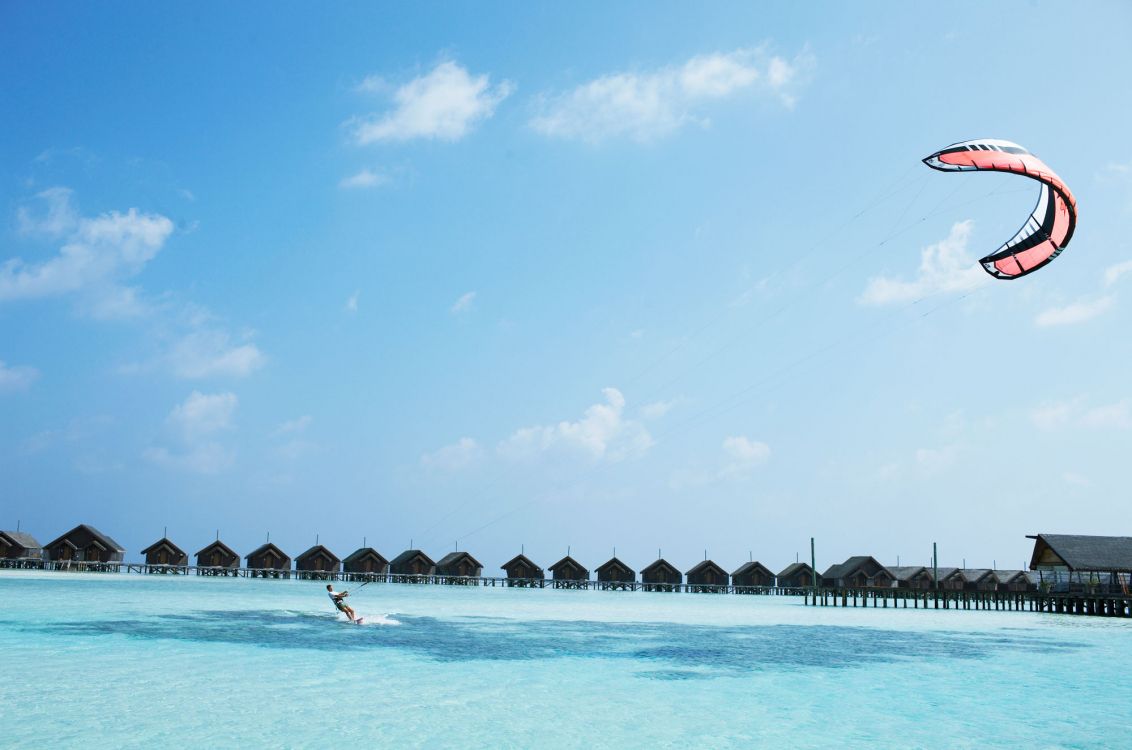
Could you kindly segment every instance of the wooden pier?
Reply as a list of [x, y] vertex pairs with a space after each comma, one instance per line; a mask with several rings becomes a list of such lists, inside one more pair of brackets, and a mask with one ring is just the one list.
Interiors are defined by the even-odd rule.
[[807, 589], [802, 592], [805, 605], [812, 606], [933, 609], [952, 610], [1021, 611], [1099, 616], [1132, 617], [1132, 596], [1127, 592], [1073, 592], [1057, 593], [1037, 591], [971, 591], [942, 589], [937, 590], [881, 588], [849, 589]]

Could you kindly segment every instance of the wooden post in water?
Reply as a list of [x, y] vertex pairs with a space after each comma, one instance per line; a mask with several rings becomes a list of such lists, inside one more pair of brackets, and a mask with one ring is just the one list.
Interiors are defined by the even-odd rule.
[[933, 580], [935, 591], [935, 608], [938, 609], [939, 605], [939, 592], [938, 569], [938, 565], [937, 546], [936, 542], [933, 542]]
[[815, 599], [815, 605], [816, 603], [816, 598], [818, 586], [817, 582], [816, 565], [815, 545], [814, 538], [811, 536], [811, 571], [812, 587]]

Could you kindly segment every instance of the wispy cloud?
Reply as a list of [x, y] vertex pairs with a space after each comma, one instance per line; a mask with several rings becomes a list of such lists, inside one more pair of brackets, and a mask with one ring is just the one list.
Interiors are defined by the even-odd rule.
[[647, 419], [653, 420], [661, 418], [668, 414], [677, 404], [676, 400], [659, 401], [647, 404], [641, 408], [641, 416]]
[[1082, 323], [1098, 317], [1112, 308], [1114, 304], [1114, 298], [1110, 296], [1106, 296], [1090, 301], [1081, 301], [1060, 307], [1049, 308], [1039, 313], [1035, 318], [1035, 324], [1040, 327], [1048, 327], [1070, 325]]
[[478, 465], [485, 456], [485, 451], [475, 440], [469, 437], [463, 437], [455, 443], [443, 447], [431, 453], [423, 454], [420, 459], [421, 466], [427, 469], [435, 469], [449, 472], [467, 469]]
[[310, 415], [303, 415], [295, 419], [286, 421], [277, 426], [270, 434], [271, 437], [279, 437], [304, 433], [313, 420]]
[[1126, 274], [1132, 272], [1132, 260], [1128, 260], [1120, 262], [1108, 267], [1105, 271], [1104, 276], [1104, 283], [1106, 287], [1114, 285], [1122, 277]]
[[914, 301], [934, 293], [958, 293], [967, 291], [987, 282], [990, 278], [967, 252], [967, 246], [973, 226], [971, 219], [953, 225], [947, 238], [922, 250], [920, 266], [917, 276], [911, 280], [883, 277], [873, 277], [859, 299], [860, 304], [871, 305], [881, 305]]
[[166, 419], [166, 437], [158, 443], [147, 448], [142, 455], [148, 460], [162, 467], [202, 474], [214, 474], [230, 467], [235, 462], [232, 452], [215, 439], [217, 434], [233, 428], [232, 418], [238, 405], [238, 398], [232, 393], [205, 394], [194, 390], [185, 401], [175, 406]]
[[1122, 399], [1111, 403], [1089, 406], [1087, 397], [1078, 396], [1071, 399], [1055, 402], [1047, 402], [1031, 410], [1030, 417], [1033, 424], [1041, 430], [1052, 431], [1070, 427], [1096, 429], [1116, 429], [1123, 430], [1132, 427], [1132, 400]]
[[721, 472], [722, 476], [744, 476], [757, 467], [767, 462], [771, 454], [770, 446], [765, 442], [754, 440], [745, 436], [740, 435], [726, 437], [722, 444], [723, 450], [726, 460]]
[[794, 106], [798, 90], [815, 64], [813, 56], [806, 51], [791, 60], [769, 55], [762, 49], [741, 49], [732, 52], [707, 54], [694, 57], [680, 65], [644, 72], [623, 72], [603, 76], [580, 85], [568, 92], [542, 95], [539, 101], [539, 113], [529, 121], [533, 129], [546, 136], [595, 142], [617, 137], [626, 137], [639, 142], [648, 142], [671, 133], [692, 122], [708, 124], [701, 112], [707, 103], [751, 91], [758, 91], [776, 98], [786, 107]]
[[604, 402], [595, 404], [586, 409], [582, 418], [576, 421], [562, 421], [552, 425], [524, 427], [516, 431], [499, 445], [499, 452], [507, 458], [524, 458], [559, 449], [580, 453], [592, 459], [614, 462], [643, 456], [655, 444], [649, 432], [640, 421], [627, 418], [624, 413], [626, 401], [622, 393], [616, 388], [603, 388]]
[[918, 448], [915, 453], [915, 464], [920, 471], [927, 474], [936, 474], [952, 466], [955, 460], [957, 452], [955, 446], [945, 446], [938, 448]]
[[476, 291], [469, 291], [458, 298], [454, 304], [450, 308], [450, 312], [455, 315], [460, 315], [468, 313], [472, 310], [474, 301], [476, 297]]
[[197, 379], [213, 377], [245, 377], [263, 366], [267, 358], [254, 343], [233, 341], [230, 333], [218, 328], [204, 328], [185, 334], [175, 343], [167, 357], [174, 375], [187, 379]]
[[[463, 138], [479, 122], [491, 117], [499, 104], [512, 93], [515, 85], [505, 80], [493, 86], [487, 74], [473, 75], [456, 62], [446, 61], [439, 64], [431, 71], [397, 88], [393, 95], [393, 108], [387, 112], [356, 118], [350, 123], [356, 144], [362, 145], [385, 141], [402, 141], [420, 138], [454, 141]], [[362, 91], [378, 92], [385, 88], [380, 79], [371, 77], [359, 87]]]
[[28, 366], [10, 366], [0, 359], [0, 393], [7, 392], [25, 390], [39, 378], [39, 371], [35, 368]]
[[347, 312], [354, 313], [358, 312], [358, 304], [360, 293], [360, 291], [356, 291], [348, 297], [345, 303], [344, 308]]
[[64, 188], [53, 188], [37, 195], [36, 200], [44, 210], [38, 212], [25, 206], [18, 211], [17, 217], [21, 233], [63, 241], [55, 256], [40, 262], [27, 262], [20, 258], [11, 258], [0, 264], [0, 302], [80, 294], [86, 298], [86, 307], [97, 317], [131, 316], [144, 309], [138, 302], [133, 290], [121, 286], [122, 280], [136, 275], [160, 252], [173, 230], [173, 223], [163, 215], [143, 213], [133, 207], [123, 213], [115, 210], [95, 217], [81, 217], [73, 207], [71, 190]]
[[343, 189], [360, 189], [371, 188], [381, 186], [386, 184], [390, 181], [388, 176], [366, 168], [350, 176], [343, 178], [339, 183], [339, 187]]

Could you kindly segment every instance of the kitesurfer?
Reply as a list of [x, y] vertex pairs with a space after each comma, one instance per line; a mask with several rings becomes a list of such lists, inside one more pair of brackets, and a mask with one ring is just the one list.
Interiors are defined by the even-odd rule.
[[345, 603], [344, 599], [349, 595], [349, 591], [335, 592], [331, 584], [327, 584], [326, 588], [329, 597], [337, 609], [347, 615], [351, 622], [357, 622], [357, 618], [355, 612], [350, 606]]

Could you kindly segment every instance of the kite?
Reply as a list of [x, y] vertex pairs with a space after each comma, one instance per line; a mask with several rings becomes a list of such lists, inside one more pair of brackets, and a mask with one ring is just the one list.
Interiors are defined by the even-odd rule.
[[976, 171], [1012, 172], [1038, 181], [1041, 187], [1037, 204], [1029, 218], [1013, 237], [994, 252], [979, 260], [986, 272], [999, 279], [1016, 279], [1033, 272], [1049, 263], [1063, 251], [1074, 233], [1077, 217], [1076, 201], [1066, 184], [1044, 163], [1025, 149], [1010, 141], [991, 139], [977, 139], [954, 144], [923, 159], [924, 164], [934, 169], [951, 172]]

